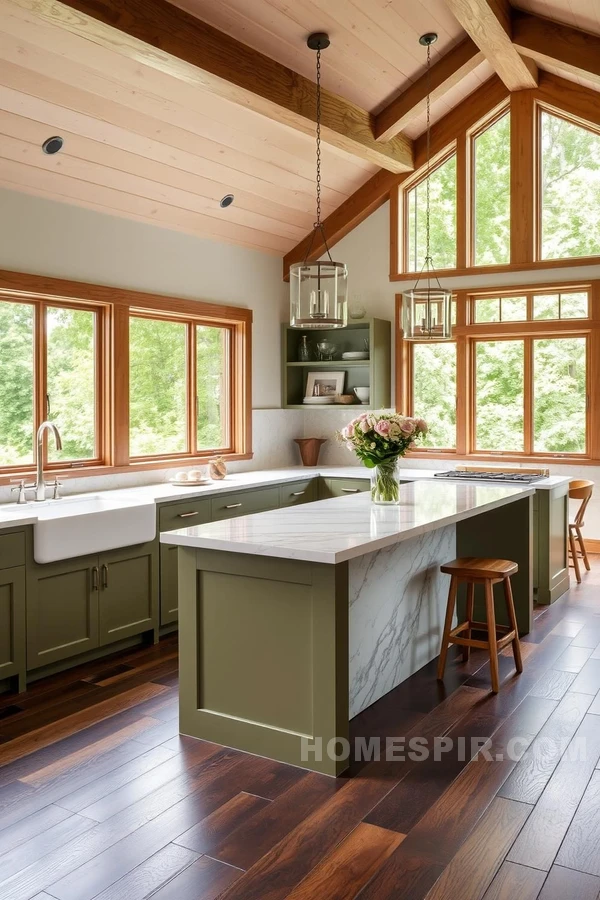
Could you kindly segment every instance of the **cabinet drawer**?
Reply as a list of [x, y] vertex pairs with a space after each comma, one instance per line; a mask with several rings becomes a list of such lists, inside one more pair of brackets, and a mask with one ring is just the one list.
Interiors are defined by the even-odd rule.
[[159, 507], [159, 531], [163, 532], [177, 530], [188, 526], [210, 522], [210, 501], [207, 497], [202, 499], [196, 498], [188, 501], [183, 501]]
[[255, 490], [251, 490], [225, 494], [221, 497], [212, 499], [212, 521], [279, 508], [279, 486]]
[[304, 481], [293, 482], [288, 484], [280, 485], [280, 506], [283, 507], [312, 502], [315, 498], [315, 487], [316, 479], [312, 478]]
[[21, 532], [13, 532], [4, 534], [0, 534], [0, 569], [22, 565], [25, 563], [25, 534], [22, 530]]
[[370, 490], [370, 480], [365, 478], [324, 478], [322, 486], [321, 495], [321, 499], [333, 497], [344, 496]]

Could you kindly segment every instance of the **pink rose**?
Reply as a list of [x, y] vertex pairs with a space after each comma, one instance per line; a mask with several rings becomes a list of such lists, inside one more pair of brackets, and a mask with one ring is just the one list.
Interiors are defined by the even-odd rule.
[[414, 424], [411, 419], [408, 418], [403, 420], [400, 424], [400, 428], [403, 433], [408, 435], [413, 433], [414, 429]]
[[390, 430], [390, 421], [383, 419], [377, 422], [374, 429], [379, 435], [385, 438], [389, 436]]
[[370, 427], [369, 423], [366, 418], [359, 423], [360, 428], [363, 433], [367, 433], [370, 429]]
[[351, 438], [354, 434], [354, 426], [353, 422], [351, 422], [347, 425], [346, 432], [346, 436]]
[[418, 418], [415, 423], [418, 430], [424, 433], [427, 433], [428, 429], [427, 423], [426, 423], [424, 419], [420, 418]]

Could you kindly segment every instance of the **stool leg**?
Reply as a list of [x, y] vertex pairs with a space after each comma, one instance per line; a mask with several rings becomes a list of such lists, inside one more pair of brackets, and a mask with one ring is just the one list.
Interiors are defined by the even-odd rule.
[[485, 592], [486, 612], [488, 631], [488, 640], [490, 659], [490, 665], [492, 689], [493, 693], [498, 693], [499, 689], [499, 670], [496, 628], [494, 601], [492, 582], [489, 580], [485, 580]]
[[[469, 623], [473, 620], [474, 610], [474, 591], [475, 585], [471, 581], [467, 585], [466, 617], [466, 618]], [[468, 662], [471, 648], [465, 645], [462, 649], [463, 662]], [[470, 626], [465, 633], [466, 637], [470, 640], [472, 633]]]
[[515, 633], [515, 637], [512, 642], [513, 654], [517, 673], [522, 673], [523, 669], [519, 636], [511, 584], [509, 577], [504, 580], [504, 588], [508, 614], [511, 627]]
[[577, 540], [581, 551], [581, 555], [583, 559], [586, 570], [590, 572], [590, 565], [581, 529], [578, 525], [576, 527]]
[[455, 576], [451, 576], [450, 586], [443, 632], [442, 641], [438, 665], [438, 672], [437, 674], [438, 680], [443, 680], [449, 643], [449, 635], [452, 628], [452, 619], [456, 602], [458, 582]]
[[579, 562], [575, 537], [571, 528], [569, 528], [569, 540], [574, 569], [577, 583], [581, 583], [581, 576]]

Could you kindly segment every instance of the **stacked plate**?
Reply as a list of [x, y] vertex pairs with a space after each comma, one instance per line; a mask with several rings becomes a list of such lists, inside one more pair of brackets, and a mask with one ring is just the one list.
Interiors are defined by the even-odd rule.
[[303, 404], [310, 405], [328, 405], [333, 404], [335, 399], [334, 395], [330, 395], [326, 396], [315, 396], [305, 397], [303, 400]]
[[369, 351], [350, 351], [342, 353], [342, 360], [365, 360], [369, 358]]

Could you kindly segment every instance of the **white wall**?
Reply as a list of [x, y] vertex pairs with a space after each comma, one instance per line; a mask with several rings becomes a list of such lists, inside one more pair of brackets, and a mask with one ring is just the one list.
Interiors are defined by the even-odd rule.
[[0, 268], [211, 302], [248, 307], [253, 310], [253, 407], [261, 408], [280, 407], [280, 323], [288, 289], [282, 280], [282, 261], [275, 256], [150, 225], [16, 192], [0, 190]]
[[[404, 282], [389, 282], [389, 204], [385, 204], [349, 234], [335, 245], [334, 259], [347, 262], [349, 270], [349, 297], [359, 299], [367, 311], [367, 316], [395, 320], [395, 295], [414, 284], [414, 278]], [[441, 279], [442, 285], [450, 289], [479, 288], [600, 278], [600, 266], [592, 266], [530, 271], [524, 273], [514, 272], [491, 275]], [[584, 478], [594, 480], [598, 487], [589, 507], [585, 532], [588, 537], [600, 539], [600, 467], [550, 465], [551, 474], [563, 474], [573, 478]], [[305, 415], [305, 436], [332, 438], [335, 432], [358, 411], [354, 409], [338, 410], [332, 415], [322, 410], [309, 410]], [[322, 449], [321, 462], [328, 464], [350, 465], [356, 459], [345, 447], [330, 440]], [[440, 469], [453, 467], [455, 462], [428, 460], [411, 460], [409, 466]]]

